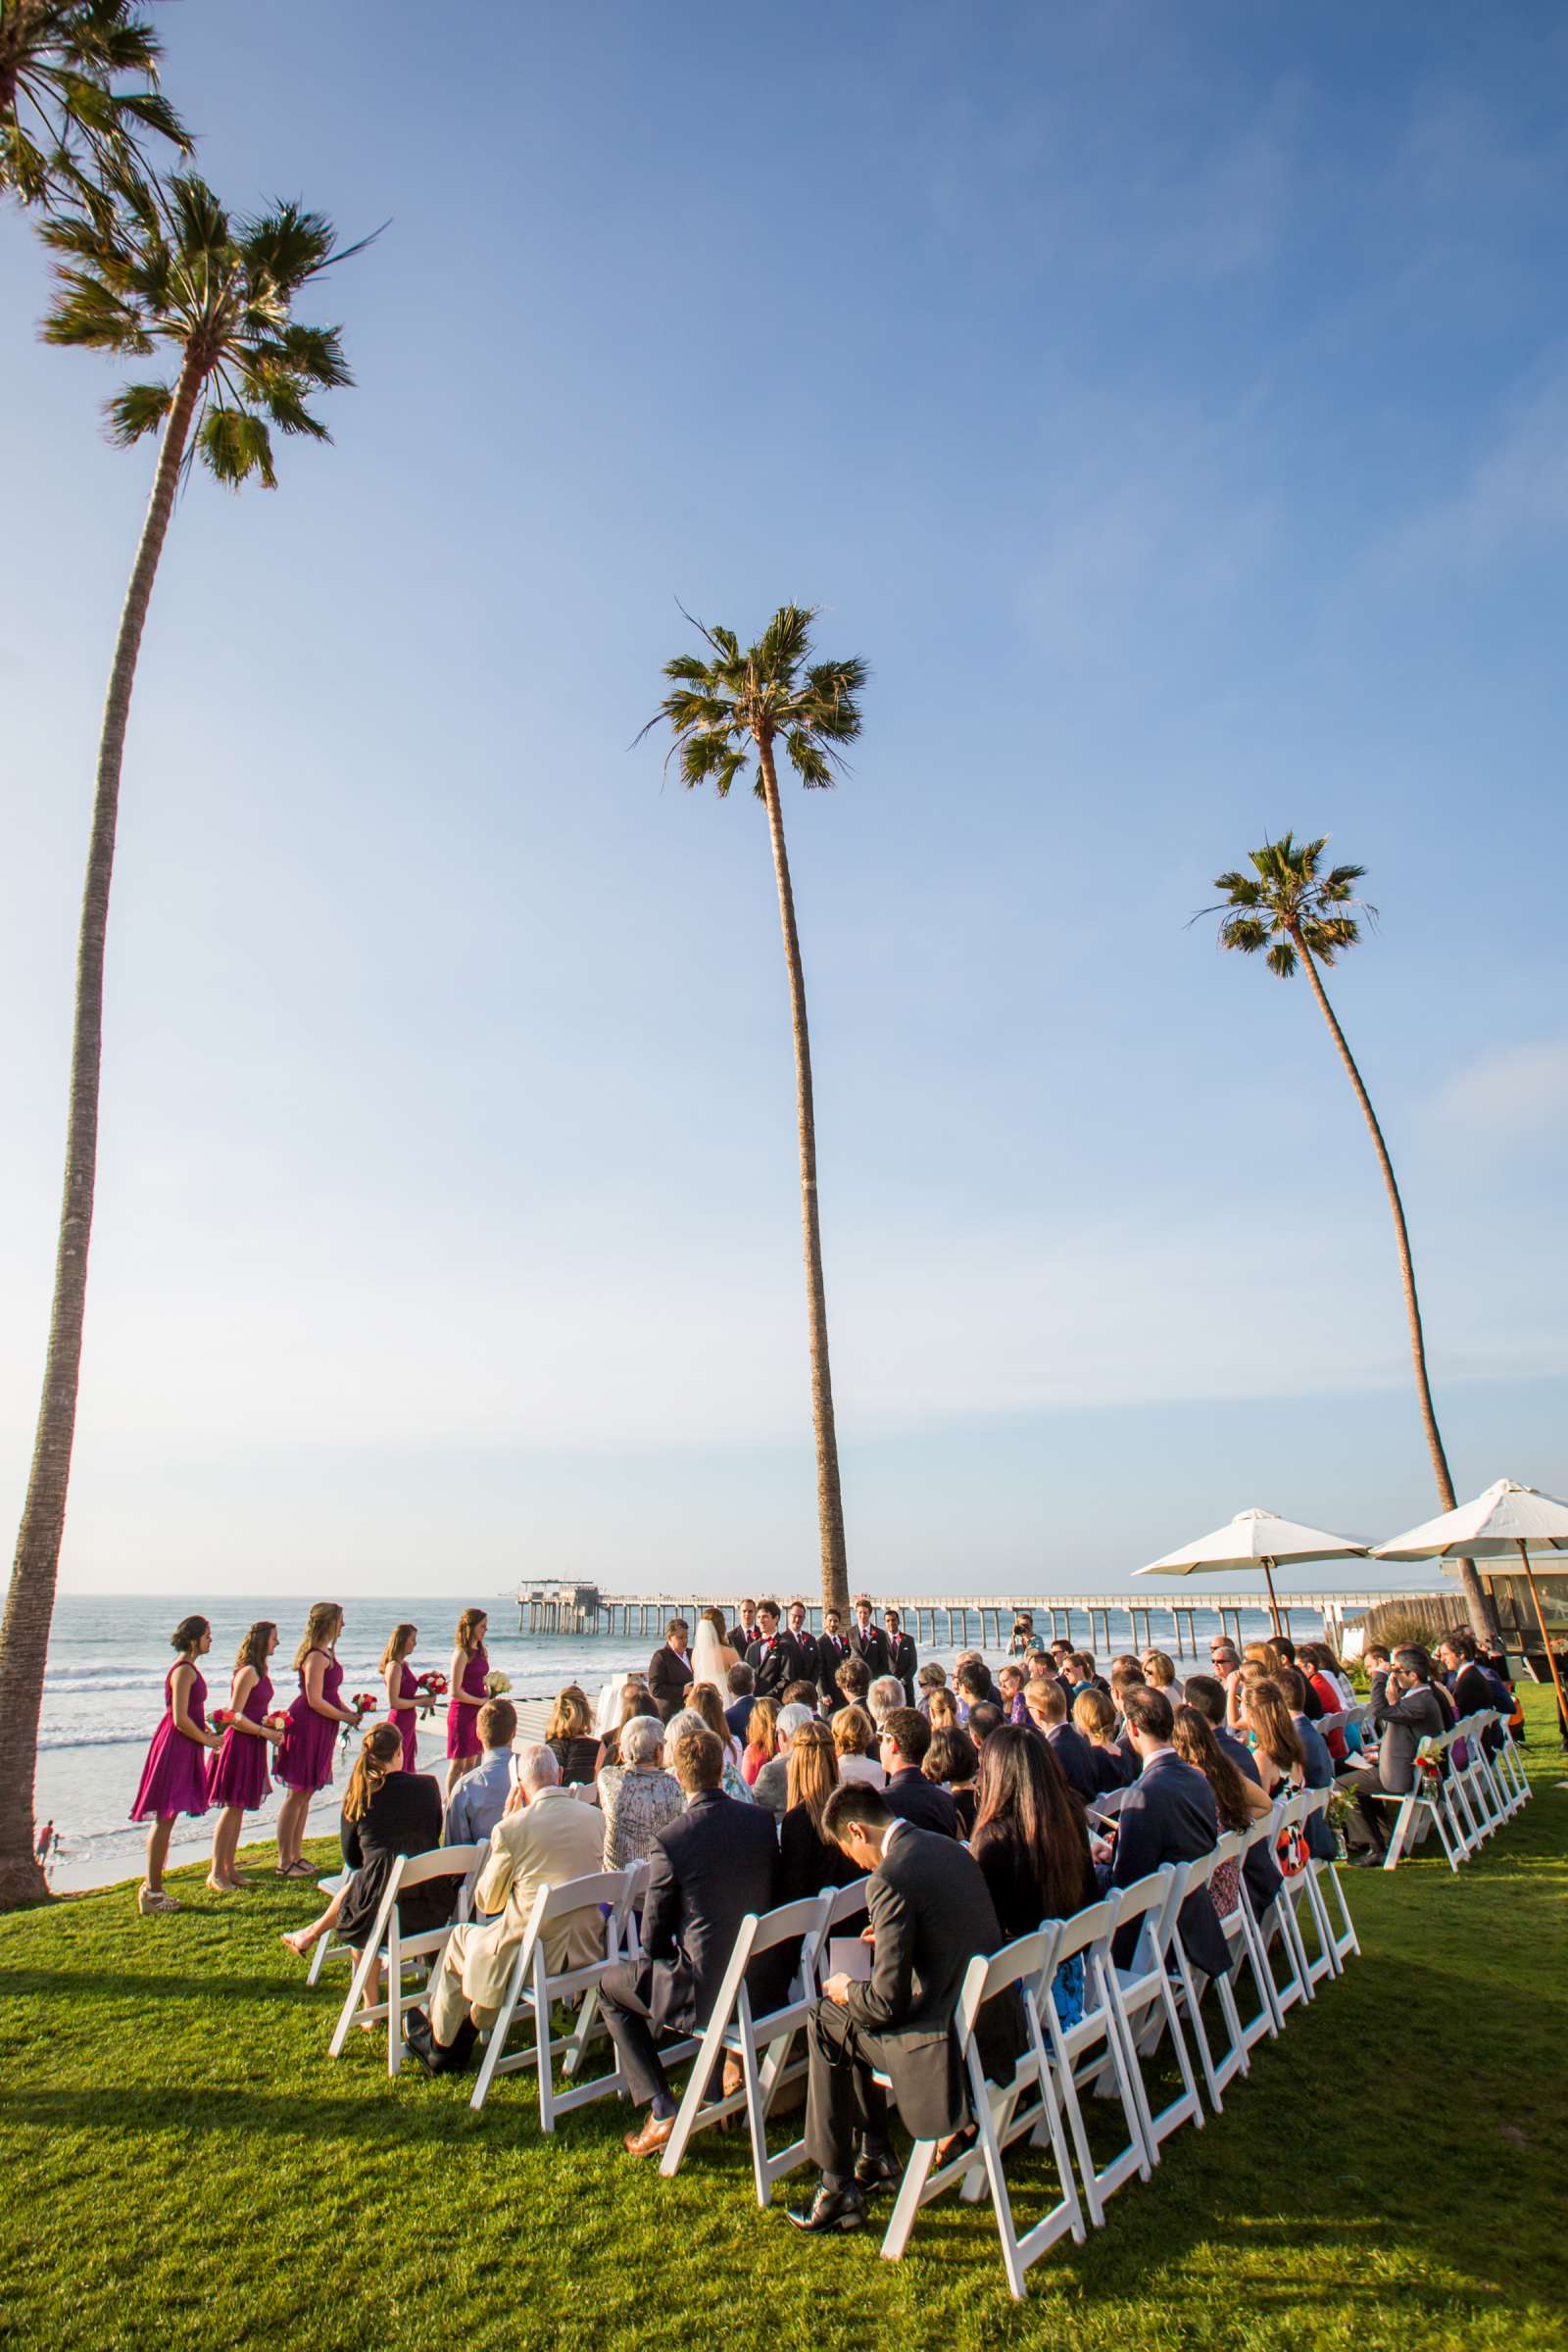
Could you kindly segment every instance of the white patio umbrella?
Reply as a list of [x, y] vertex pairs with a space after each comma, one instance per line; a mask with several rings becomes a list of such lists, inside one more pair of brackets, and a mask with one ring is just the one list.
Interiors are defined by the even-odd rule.
[[1477, 1497], [1375, 1548], [1374, 1557], [1398, 1560], [1510, 1557], [1517, 1550], [1528, 1582], [1559, 1707], [1568, 1723], [1562, 1684], [1530, 1561], [1530, 1553], [1568, 1552], [1568, 1503], [1511, 1480], [1498, 1480]]
[[1138, 1576], [1189, 1576], [1200, 1573], [1235, 1573], [1261, 1570], [1267, 1589], [1271, 1615], [1276, 1632], [1281, 1630], [1281, 1618], [1273, 1583], [1273, 1570], [1280, 1566], [1330, 1558], [1367, 1556], [1366, 1544], [1286, 1519], [1264, 1509], [1242, 1510], [1228, 1524], [1134, 1572]]

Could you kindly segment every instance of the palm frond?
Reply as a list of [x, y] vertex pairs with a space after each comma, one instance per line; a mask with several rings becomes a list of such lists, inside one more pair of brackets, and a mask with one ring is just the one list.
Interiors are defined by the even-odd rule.
[[128, 447], [148, 434], [160, 429], [173, 404], [174, 390], [170, 383], [142, 382], [125, 385], [104, 404], [109, 437], [118, 447]]
[[1327, 965], [1359, 942], [1360, 932], [1355, 912], [1376, 913], [1353, 897], [1353, 885], [1364, 877], [1364, 867], [1341, 864], [1325, 874], [1320, 870], [1328, 836], [1299, 842], [1290, 830], [1248, 854], [1251, 870], [1230, 869], [1215, 878], [1214, 888], [1224, 894], [1220, 904], [1201, 912], [1220, 915], [1218, 945], [1253, 955], [1266, 947], [1268, 967], [1280, 977], [1290, 979], [1303, 956]]
[[235, 488], [255, 474], [268, 489], [277, 486], [271, 456], [270, 439], [266, 422], [251, 411], [217, 400], [209, 406], [197, 432], [197, 444], [204, 462], [218, 479]]

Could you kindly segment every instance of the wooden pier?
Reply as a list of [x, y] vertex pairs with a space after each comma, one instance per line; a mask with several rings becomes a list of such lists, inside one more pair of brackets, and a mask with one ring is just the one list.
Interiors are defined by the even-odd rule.
[[[1102, 1658], [1121, 1648], [1167, 1647], [1182, 1657], [1199, 1654], [1196, 1616], [1213, 1616], [1240, 1646], [1243, 1619], [1267, 1617], [1264, 1596], [1222, 1590], [1202, 1592], [937, 1597], [922, 1595], [877, 1597], [874, 1606], [878, 1622], [885, 1607], [896, 1606], [922, 1654], [975, 1648], [996, 1656], [1004, 1650], [1016, 1615], [1028, 1611], [1042, 1643], [1061, 1637]], [[734, 1598], [669, 1593], [625, 1595], [579, 1584], [523, 1588], [517, 1592], [518, 1632], [590, 1638], [602, 1636], [658, 1644], [670, 1618], [681, 1616], [694, 1628], [704, 1607], [720, 1606], [732, 1624], [737, 1610]], [[1393, 1599], [1442, 1600], [1453, 1607], [1453, 1594], [1382, 1592], [1279, 1592], [1280, 1615], [1289, 1631], [1293, 1616], [1316, 1621], [1303, 1638], [1321, 1637], [1340, 1649], [1346, 1613]], [[812, 1632], [821, 1630], [821, 1604], [808, 1603], [807, 1622]], [[1128, 1629], [1126, 1641], [1111, 1629], [1114, 1620]], [[786, 1609], [792, 1596], [776, 1594]]]

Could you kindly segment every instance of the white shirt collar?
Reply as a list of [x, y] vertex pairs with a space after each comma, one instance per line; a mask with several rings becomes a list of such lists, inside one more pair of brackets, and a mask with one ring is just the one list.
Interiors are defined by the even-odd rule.
[[896, 1838], [913, 1826], [904, 1817], [895, 1817], [890, 1823], [883, 1839], [881, 1850], [882, 1858], [885, 1859]]

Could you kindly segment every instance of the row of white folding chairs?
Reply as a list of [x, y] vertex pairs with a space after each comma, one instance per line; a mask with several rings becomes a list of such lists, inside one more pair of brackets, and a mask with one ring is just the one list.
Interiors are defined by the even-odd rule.
[[[1448, 1733], [1420, 1741], [1412, 1788], [1399, 1803], [1383, 1867], [1392, 1871], [1428, 1823], [1435, 1830], [1453, 1873], [1530, 1799], [1530, 1784], [1506, 1719], [1496, 1709], [1479, 1711], [1457, 1722]], [[1423, 1761], [1441, 1767], [1435, 1774], [1422, 1769]], [[1494, 1736], [1495, 1745], [1489, 1751], [1488, 1737]]]

